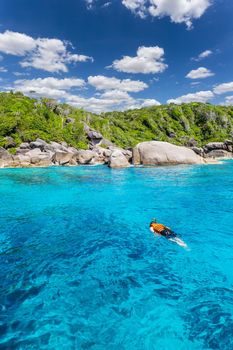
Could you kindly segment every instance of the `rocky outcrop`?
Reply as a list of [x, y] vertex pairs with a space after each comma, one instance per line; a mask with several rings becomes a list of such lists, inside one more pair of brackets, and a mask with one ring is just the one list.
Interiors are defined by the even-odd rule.
[[89, 142], [89, 145], [91, 149], [96, 147], [97, 146], [103, 146], [107, 147], [114, 146], [112, 142], [103, 137], [103, 135], [95, 130], [91, 128], [86, 124], [84, 124], [84, 130], [86, 134], [86, 136]]
[[205, 157], [212, 158], [220, 158], [225, 159], [223, 158], [227, 159], [227, 158], [229, 159], [233, 157], [233, 154], [232, 153], [225, 150], [220, 149], [216, 149], [211, 151], [206, 154], [205, 153]]
[[113, 151], [109, 159], [109, 163], [108, 164], [110, 168], [125, 168], [130, 166], [130, 162], [129, 164], [128, 160], [121, 150], [116, 149], [116, 150]]
[[74, 156], [74, 154], [72, 153], [61, 150], [57, 150], [53, 155], [52, 157], [52, 161], [54, 164], [61, 165], [69, 164], [72, 159]]
[[199, 164], [204, 163], [203, 158], [198, 155], [192, 150], [188, 148], [181, 146], [177, 146], [166, 142], [154, 141], [147, 142], [143, 142], [138, 144], [133, 150], [133, 163], [136, 165], [142, 164], [145, 165], [157, 165], [194, 164]]
[[39, 138], [34, 141], [22, 143], [16, 150], [15, 154], [11, 155], [6, 149], [2, 148], [0, 150], [0, 167], [30, 167], [58, 165], [85, 165], [108, 164], [111, 156], [116, 151], [120, 152], [120, 157], [116, 159], [114, 154], [110, 163], [115, 167], [129, 166], [129, 161], [132, 157], [132, 152], [128, 150], [124, 150], [111, 145], [109, 148], [104, 148], [98, 145], [88, 150], [81, 150], [68, 146], [66, 142], [59, 143], [53, 141], [49, 143]]
[[93, 164], [95, 163], [91, 161], [95, 158], [98, 158], [97, 153], [93, 151], [89, 150], [81, 150], [77, 152], [76, 159], [78, 164], [83, 164], [81, 165], [88, 164]]
[[229, 140], [224, 141], [226, 142], [212, 142], [205, 145], [203, 149], [204, 153], [204, 157], [213, 158], [232, 158], [233, 156], [233, 141]]
[[4, 147], [7, 149], [11, 148], [16, 147], [16, 144], [13, 138], [9, 136], [8, 136], [4, 138]]
[[[152, 141], [139, 143], [133, 150], [129, 149], [124, 149], [117, 147], [110, 142], [108, 146], [101, 146], [102, 142], [109, 141], [102, 138], [100, 144], [91, 143], [89, 150], [81, 150], [70, 146], [65, 142], [58, 143], [53, 141], [49, 143], [39, 138], [31, 142], [25, 142], [15, 149], [9, 150], [13, 147], [0, 147], [0, 167], [45, 167], [55, 165], [88, 165], [107, 164], [112, 168], [120, 168], [129, 167], [132, 163], [136, 165], [140, 164], [145, 165], [191, 164], [212, 163], [216, 163], [218, 158], [233, 158], [233, 143], [230, 139], [223, 142], [212, 142], [201, 148], [194, 146], [189, 148], [175, 145], [166, 142]], [[99, 140], [102, 135], [95, 132], [89, 128], [89, 135], [90, 141]], [[9, 142], [13, 141], [9, 138]]]
[[202, 157], [204, 157], [204, 149], [200, 147], [190, 147], [195, 153]]
[[2, 168], [8, 166], [8, 164], [12, 164], [13, 162], [13, 158], [4, 148], [0, 147], [0, 168]]

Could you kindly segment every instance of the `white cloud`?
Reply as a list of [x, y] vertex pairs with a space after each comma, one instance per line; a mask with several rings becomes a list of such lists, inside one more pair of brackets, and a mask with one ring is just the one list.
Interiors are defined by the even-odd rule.
[[99, 97], [89, 97], [87, 98], [74, 94], [74, 88], [83, 88], [85, 85], [85, 80], [74, 78], [57, 79], [52, 77], [32, 79], [24, 79], [16, 80], [14, 84], [13, 90], [21, 92], [32, 97], [47, 97], [64, 101], [79, 108], [98, 113], [115, 110], [125, 110], [132, 107], [139, 108], [142, 106], [146, 106], [158, 104], [156, 100], [135, 99], [127, 93], [130, 92], [138, 92], [148, 87], [145, 83], [138, 81], [134, 81], [129, 79], [121, 80], [114, 78], [109, 78], [101, 76], [89, 77], [93, 85], [98, 90], [103, 92], [96, 94]]
[[204, 14], [207, 9], [211, 4], [211, 0], [122, 0], [122, 4], [128, 8], [129, 10], [143, 18], [149, 15], [160, 18], [166, 16], [170, 17], [171, 21], [175, 23], [185, 23], [189, 29], [192, 27], [192, 20], [200, 18]]
[[84, 109], [92, 112], [99, 113], [107, 111], [118, 110], [123, 110], [128, 109], [128, 104], [133, 103], [134, 99], [133, 98], [129, 96], [128, 100], [124, 95], [123, 99], [120, 99], [116, 94], [115, 98], [113, 95], [111, 99], [110, 96], [102, 96], [99, 98], [94, 97], [86, 98], [75, 95], [71, 95], [67, 97], [67, 103], [68, 103], [76, 107]]
[[199, 68], [195, 70], [191, 70], [186, 76], [186, 78], [195, 79], [201, 79], [206, 78], [211, 76], [215, 76], [213, 75], [215, 74], [208, 69], [203, 67], [199, 67]]
[[227, 96], [225, 99], [226, 104], [225, 102], [225, 104], [231, 106], [233, 105], [233, 96]]
[[136, 100], [136, 106], [138, 106], [134, 108], [140, 108], [149, 107], [161, 105], [159, 104], [161, 103], [154, 99], [139, 99], [141, 100]]
[[141, 81], [137, 80], [125, 79], [121, 80], [114, 77], [108, 77], [100, 75], [96, 76], [89, 76], [88, 79], [88, 83], [93, 86], [98, 90], [118, 90], [128, 92], [138, 92], [143, 90], [147, 88], [148, 86], [147, 84]]
[[101, 98], [103, 99], [107, 99], [123, 101], [128, 101], [133, 98], [127, 93], [127, 92], [119, 90], [109, 90], [111, 91], [107, 91], [100, 95]]
[[33, 86], [34, 88], [39, 87], [46, 87], [52, 89], [62, 89], [66, 90], [70, 89], [74, 87], [82, 87], [85, 85], [85, 81], [83, 79], [71, 78], [67, 78], [59, 79], [52, 77], [49, 77], [45, 78], [40, 78], [28, 80], [18, 80], [14, 83], [19, 84], [26, 86]]
[[129, 56], [123, 56], [123, 58], [119, 60], [115, 60], [110, 67], [116, 70], [121, 72], [132, 73], [141, 73], [145, 74], [152, 73], [162, 73], [168, 66], [164, 62], [164, 49], [157, 46], [151, 47], [147, 47], [143, 46], [138, 48], [137, 52], [137, 56], [133, 57]]
[[31, 67], [51, 72], [68, 72], [67, 64], [74, 62], [85, 62], [89, 60], [94, 61], [91, 57], [83, 55], [73, 54], [68, 51], [68, 43], [57, 39], [41, 38], [35, 39], [25, 34], [14, 32], [8, 31], [3, 32], [5, 33], [0, 33], [0, 51], [6, 54], [9, 54], [17, 56], [22, 56], [26, 57], [19, 63], [23, 67]]
[[196, 57], [192, 58], [192, 60], [196, 61], [200, 61], [208, 57], [214, 53], [210, 50], [205, 50]]
[[1, 67], [0, 65], [0, 72], [3, 73], [7, 72], [8, 71], [5, 67]]
[[183, 103], [196, 102], [200, 102], [204, 103], [208, 101], [214, 97], [214, 94], [211, 92], [213, 91], [201, 91], [194, 93], [190, 93], [186, 95], [181, 96], [175, 99], [170, 99], [166, 102], [169, 104], [170, 103], [180, 104]]
[[228, 82], [230, 83], [226, 83], [220, 84], [214, 87], [213, 91], [215, 92], [213, 93], [219, 94], [223, 94], [229, 92], [233, 92], [233, 82]]
[[121, 111], [131, 109], [136, 109], [149, 106], [161, 104], [158, 101], [150, 99], [135, 99], [128, 95], [128, 98], [125, 94], [120, 98], [119, 94], [115, 92], [115, 94], [108, 94], [111, 92], [106, 92], [99, 97], [101, 98], [90, 97], [92, 98], [85, 98], [78, 96], [72, 95], [68, 97], [67, 102], [68, 103], [76, 107], [81, 108], [93, 112], [98, 113], [117, 110]]
[[8, 31], [8, 30], [3, 33], [0, 33], [0, 51], [4, 53], [18, 56], [22, 56], [36, 48], [36, 43], [34, 39], [28, 35], [16, 32]]
[[83, 87], [85, 84], [84, 80], [75, 78], [71, 78], [57, 79], [52, 77], [48, 77], [43, 79], [42, 78], [27, 80], [16, 80], [14, 84], [14, 89], [23, 93], [27, 95], [41, 97], [46, 97], [58, 99], [69, 97], [68, 96], [67, 90], [78, 87]]

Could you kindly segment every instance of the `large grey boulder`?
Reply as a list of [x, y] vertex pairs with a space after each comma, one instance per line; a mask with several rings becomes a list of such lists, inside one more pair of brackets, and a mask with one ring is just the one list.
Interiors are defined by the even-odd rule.
[[52, 160], [55, 164], [62, 165], [68, 164], [72, 159], [74, 156], [74, 154], [72, 153], [60, 150], [57, 150], [54, 154]]
[[24, 154], [27, 156], [31, 158], [31, 157], [40, 156], [38, 155], [43, 154], [40, 148], [36, 148], [29, 150]]
[[233, 140], [225, 140], [225, 142], [224, 142], [227, 148], [227, 151], [232, 152], [233, 152]]
[[138, 144], [133, 150], [133, 163], [136, 165], [142, 164], [145, 165], [169, 165], [175, 164], [173, 165], [180, 164], [199, 164], [204, 163], [204, 159], [198, 155], [192, 150], [188, 148], [182, 146], [178, 146], [171, 144], [167, 142], [155, 141], [149, 141], [147, 142], [143, 142]]
[[39, 148], [40, 150], [44, 150], [44, 149], [47, 144], [44, 140], [38, 138], [38, 139], [35, 140], [37, 141], [30, 142], [30, 148], [34, 149], [35, 148]]
[[223, 142], [211, 142], [207, 144], [204, 147], [204, 149], [206, 153], [213, 150], [226, 150], [227, 148], [226, 144]]
[[126, 157], [121, 150], [114, 150], [111, 155], [109, 159], [109, 164], [108, 162], [109, 167], [114, 168], [125, 168], [130, 166], [130, 163], [128, 161]]
[[32, 149], [17, 148], [16, 151], [16, 155], [23, 154], [25, 154], [31, 150]]
[[4, 147], [7, 149], [9, 148], [16, 147], [16, 144], [13, 138], [9, 136], [8, 136], [4, 138], [4, 143], [5, 143]]
[[0, 147], [0, 168], [9, 167], [11, 166], [13, 159], [12, 155], [8, 153], [9, 152], [4, 149], [5, 148]]
[[77, 163], [82, 165], [87, 164], [93, 164], [92, 160], [97, 157], [97, 153], [93, 151], [89, 150], [79, 150], [75, 156]]
[[204, 156], [204, 149], [200, 147], [190, 147], [195, 153], [202, 157]]
[[27, 142], [23, 142], [25, 143], [21, 143], [19, 147], [21, 149], [30, 149], [30, 144]]
[[111, 152], [112, 155], [112, 152], [116, 151], [120, 151], [127, 159], [129, 161], [133, 160], [132, 159], [132, 151], [127, 149], [123, 149], [119, 147], [113, 146], [113, 145], [109, 147], [109, 149]]
[[84, 124], [84, 130], [88, 139], [90, 143], [90, 146], [95, 147], [95, 146], [100, 144], [103, 138], [102, 134], [89, 127], [87, 124]]
[[17, 166], [22, 167], [30, 167], [31, 165], [31, 160], [30, 156], [22, 154], [20, 154], [13, 156], [13, 158], [14, 166], [19, 167]]
[[36, 166], [48, 166], [52, 164], [52, 161], [53, 153], [48, 151], [49, 152], [43, 152], [38, 148], [34, 148], [26, 153], [25, 156], [31, 157], [30, 158], [30, 163]]
[[[95, 153], [95, 155], [92, 159], [90, 163], [91, 164], [93, 165], [109, 163], [108, 162], [109, 157], [106, 157], [105, 152], [107, 150], [99, 146], [96, 147], [91, 150]], [[111, 152], [111, 150], [109, 155], [110, 157]]]
[[230, 152], [225, 150], [219, 149], [215, 149], [217, 150], [213, 150], [207, 153], [205, 156], [211, 158], [224, 158], [228, 159], [229, 157], [229, 159], [233, 157], [233, 156], [232, 152]]

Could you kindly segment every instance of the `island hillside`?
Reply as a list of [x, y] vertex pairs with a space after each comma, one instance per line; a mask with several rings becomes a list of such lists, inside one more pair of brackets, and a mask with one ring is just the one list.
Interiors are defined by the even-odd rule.
[[[54, 100], [44, 98], [39, 100], [27, 97], [20, 93], [2, 92], [0, 96], [0, 146], [8, 149], [13, 155], [17, 146], [24, 142], [36, 141], [37, 137], [46, 141], [66, 142], [70, 146], [80, 149], [89, 149], [89, 142], [86, 130], [87, 126], [103, 135], [108, 140], [114, 144], [125, 149], [136, 146], [140, 142], [153, 140], [169, 142], [178, 145], [201, 147], [210, 142], [217, 141], [232, 140], [233, 134], [233, 106], [223, 106], [199, 103], [193, 103], [177, 105], [173, 104], [150, 107], [119, 112], [109, 112], [98, 115], [65, 104], [59, 103]], [[106, 146], [102, 141], [102, 147]]]

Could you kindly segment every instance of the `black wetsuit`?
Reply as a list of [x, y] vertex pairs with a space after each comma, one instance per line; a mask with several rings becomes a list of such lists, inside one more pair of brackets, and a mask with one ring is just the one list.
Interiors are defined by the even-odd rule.
[[160, 236], [161, 235], [168, 239], [171, 238], [177, 237], [176, 233], [171, 230], [167, 228], [166, 228], [160, 232]]

